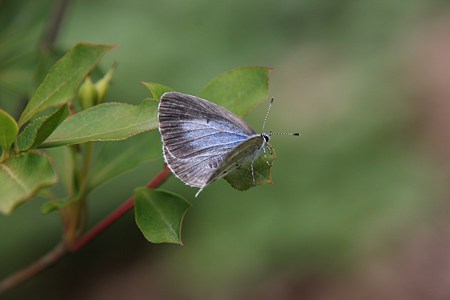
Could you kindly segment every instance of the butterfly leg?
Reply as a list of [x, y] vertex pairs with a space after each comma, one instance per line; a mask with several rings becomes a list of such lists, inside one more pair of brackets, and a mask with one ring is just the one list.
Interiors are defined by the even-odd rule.
[[272, 147], [271, 149], [268, 145], [265, 145], [267, 148], [271, 156], [273, 156], [274, 155], [272, 151]]
[[204, 186], [200, 188], [195, 195], [195, 197], [199, 197], [198, 196], [202, 191], [205, 187], [206, 186]]
[[[269, 166], [271, 166], [267, 158], [267, 156], [266, 147], [263, 147], [264, 159]], [[269, 151], [272, 156], [273, 156], [273, 154], [270, 149], [269, 147], [268, 149]]]
[[251, 170], [253, 182], [253, 185], [256, 186], [256, 183], [254, 175], [254, 160], [252, 160], [251, 165]]

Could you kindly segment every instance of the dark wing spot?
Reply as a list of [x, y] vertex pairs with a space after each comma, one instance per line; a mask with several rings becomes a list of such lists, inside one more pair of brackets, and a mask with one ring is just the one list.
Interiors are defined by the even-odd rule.
[[214, 161], [215, 162], [209, 162], [208, 165], [209, 168], [217, 168], [218, 167], [218, 163]]

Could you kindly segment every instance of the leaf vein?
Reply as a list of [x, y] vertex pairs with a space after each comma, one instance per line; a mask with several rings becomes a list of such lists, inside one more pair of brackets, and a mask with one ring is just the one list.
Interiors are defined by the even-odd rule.
[[10, 168], [3, 164], [0, 164], [1, 167], [6, 173], [8, 175], [26, 192], [28, 192], [29, 191], [25, 184], [18, 178]]

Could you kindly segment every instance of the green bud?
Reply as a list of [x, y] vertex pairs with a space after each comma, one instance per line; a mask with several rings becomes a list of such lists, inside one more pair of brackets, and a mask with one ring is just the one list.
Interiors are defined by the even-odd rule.
[[108, 90], [110, 82], [112, 78], [116, 68], [116, 64], [112, 64], [114, 65], [109, 69], [109, 71], [104, 75], [105, 76], [95, 83], [95, 87], [97, 91], [98, 95], [98, 101], [99, 103], [103, 102], [105, 96]]
[[85, 109], [94, 106], [98, 100], [98, 94], [97, 90], [90, 77], [88, 76], [83, 83], [79, 89], [79, 101], [82, 108], [83, 109]]

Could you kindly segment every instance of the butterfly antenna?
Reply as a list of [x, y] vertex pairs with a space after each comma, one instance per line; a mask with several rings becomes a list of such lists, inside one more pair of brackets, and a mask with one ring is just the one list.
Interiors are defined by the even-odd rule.
[[303, 134], [299, 133], [292, 133], [278, 132], [274, 132], [270, 131], [269, 136], [276, 135], [287, 135], [296, 136], [300, 136]]
[[264, 127], [265, 129], [266, 122], [268, 118], [268, 116], [270, 112], [272, 104], [273, 104], [274, 98], [272, 97], [269, 103], [269, 106], [265, 116], [262, 128], [262, 132], [264, 132]]

